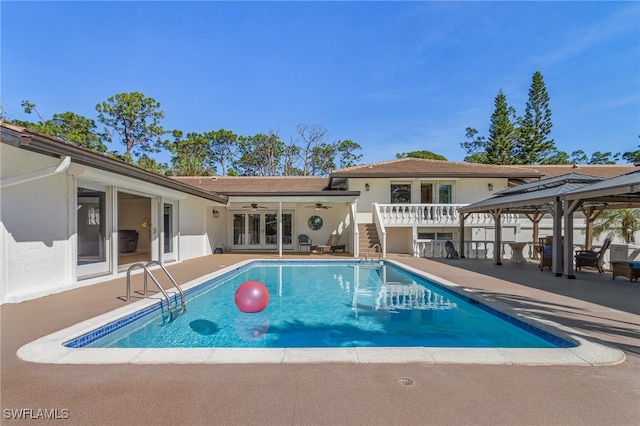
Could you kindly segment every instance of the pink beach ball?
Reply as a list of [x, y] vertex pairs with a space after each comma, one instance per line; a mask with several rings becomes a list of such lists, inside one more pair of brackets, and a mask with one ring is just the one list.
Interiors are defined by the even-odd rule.
[[245, 282], [238, 287], [235, 294], [235, 303], [239, 310], [245, 313], [255, 313], [260, 312], [265, 309], [269, 301], [269, 293], [264, 284], [258, 281], [249, 280]]

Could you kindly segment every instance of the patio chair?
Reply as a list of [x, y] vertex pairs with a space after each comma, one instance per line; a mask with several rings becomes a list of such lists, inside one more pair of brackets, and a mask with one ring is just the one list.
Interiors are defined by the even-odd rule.
[[597, 269], [599, 273], [603, 273], [602, 258], [607, 249], [608, 249], [612, 239], [607, 238], [604, 242], [600, 250], [599, 251], [591, 250], [580, 250], [576, 251], [575, 256], [575, 270], [578, 271], [583, 267], [593, 267]]
[[340, 235], [335, 234], [331, 234], [331, 235], [326, 245], [331, 247], [330, 248], [330, 252], [334, 252], [338, 250], [342, 250], [342, 252], [345, 252], [346, 246], [345, 244], [338, 244], [340, 239]]
[[311, 251], [312, 241], [308, 235], [304, 234], [300, 234], [299, 236], [298, 234], [298, 241], [299, 251], [303, 251], [300, 249], [303, 247], [308, 247], [309, 252]]
[[541, 271], [546, 267], [548, 267], [550, 271], [552, 266], [552, 261], [553, 247], [551, 242], [549, 241], [550, 237], [539, 238], [540, 255], [540, 259], [539, 268]]

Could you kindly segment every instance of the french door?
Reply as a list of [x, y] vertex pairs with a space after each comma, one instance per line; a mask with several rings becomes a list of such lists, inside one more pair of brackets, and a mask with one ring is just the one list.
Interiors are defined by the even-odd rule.
[[[278, 245], [278, 216], [277, 212], [265, 211], [267, 212], [237, 212], [233, 213], [233, 235], [232, 248], [237, 249], [277, 249]], [[292, 213], [283, 213], [282, 218], [282, 234], [283, 248], [293, 248], [292, 239]]]

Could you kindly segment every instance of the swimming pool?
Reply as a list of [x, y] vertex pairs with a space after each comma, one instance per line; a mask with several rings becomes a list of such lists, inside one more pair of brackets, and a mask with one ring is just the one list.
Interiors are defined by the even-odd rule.
[[[588, 341], [565, 327], [537, 319], [443, 279], [395, 261], [385, 261], [386, 268], [361, 268], [357, 262], [332, 261], [333, 272], [325, 283], [313, 261], [295, 261], [309, 271], [306, 279], [298, 278], [297, 283], [290, 282], [289, 287], [307, 290], [294, 294], [294, 298], [312, 300], [310, 296], [326, 285], [339, 290], [334, 303], [346, 306], [351, 321], [363, 322], [376, 310], [387, 316], [387, 324], [399, 325], [411, 335], [414, 327], [407, 317], [417, 317], [422, 325], [425, 317], [435, 317], [451, 330], [458, 330], [450, 315], [454, 309], [470, 302], [494, 320], [511, 322], [543, 341], [543, 345], [531, 347], [462, 346], [458, 343], [438, 347], [442, 343], [424, 341], [424, 336], [413, 346], [369, 346], [358, 339], [332, 343], [326, 347], [314, 346], [306, 342], [298, 347], [267, 347], [270, 333], [284, 329], [302, 329], [296, 324], [283, 327], [273, 310], [281, 301], [287, 291], [285, 281], [280, 279], [286, 264], [279, 261], [244, 261], [182, 286], [188, 295], [187, 312], [197, 315], [177, 318], [172, 324], [184, 318], [190, 333], [207, 338], [219, 334], [222, 329], [242, 336], [242, 347], [197, 347], [192, 343], [187, 347], [158, 347], [157, 343], [144, 347], [119, 347], [114, 331], [135, 319], [162, 324], [158, 309], [160, 295], [147, 298], [41, 338], [20, 348], [17, 355], [25, 361], [68, 364], [139, 363], [200, 363], [215, 364], [238, 363], [312, 363], [316, 362], [367, 363], [402, 363], [406, 362], [550, 365], [603, 365], [621, 362], [624, 358], [624, 352]], [[250, 266], [261, 264], [264, 276], [254, 277], [269, 282], [268, 275], [277, 269], [276, 287], [271, 287], [271, 301], [261, 317], [256, 313], [254, 326], [237, 322], [238, 311], [228, 293], [224, 305], [232, 305], [235, 315], [226, 326], [209, 316], [203, 316], [196, 302], [206, 292], [220, 290], [233, 275], [246, 272]], [[392, 295], [399, 285], [409, 292], [407, 298]], [[321, 327], [324, 334], [335, 340], [336, 331], [331, 327]], [[92, 342], [112, 340], [109, 348], [95, 348]], [[370, 278], [376, 278], [375, 291], [361, 285]], [[412, 310], [390, 305], [396, 303], [413, 304]], [[267, 327], [257, 319], [267, 316]], [[315, 303], [315, 310], [323, 311], [322, 304]], [[336, 271], [344, 267], [349, 268], [347, 273]], [[425, 279], [432, 282], [426, 287], [421, 281]], [[214, 283], [204, 283], [214, 277]], [[388, 266], [399, 266], [399, 271]]]
[[[338, 261], [324, 262], [302, 262], [260, 261], [246, 265], [228, 276], [212, 279], [188, 291], [186, 312], [169, 322], [166, 309], [157, 309], [126, 324], [121, 320], [68, 342], [69, 347], [132, 348], [177, 348], [200, 347], [223, 348], [261, 348], [376, 347], [476, 347], [535, 348], [568, 347], [575, 345], [512, 318], [487, 309], [484, 305], [473, 303], [425, 278], [411, 273], [395, 265], [375, 262]], [[258, 313], [242, 313], [234, 304], [234, 293], [241, 284], [250, 280], [257, 280], [265, 284], [271, 295], [267, 308]]]

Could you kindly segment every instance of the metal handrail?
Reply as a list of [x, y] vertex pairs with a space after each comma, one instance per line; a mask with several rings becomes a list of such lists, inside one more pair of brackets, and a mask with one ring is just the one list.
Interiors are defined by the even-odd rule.
[[[178, 291], [180, 295], [181, 299], [181, 305], [184, 311], [185, 307], [185, 296], [183, 291], [178, 285], [174, 277], [170, 274], [165, 265], [161, 262], [157, 260], [151, 260], [145, 265], [148, 267], [152, 265], [157, 265], [161, 267], [174, 286]], [[146, 283], [146, 270], [145, 272], [145, 285]], [[152, 274], [149, 272], [150, 276]]]
[[149, 267], [152, 265], [157, 265], [161, 267], [176, 289], [177, 289], [181, 299], [182, 314], [186, 311], [185, 304], [185, 296], [183, 290], [178, 285], [173, 277], [162, 262], [155, 260], [151, 260], [146, 265], [142, 263], [137, 263], [130, 266], [127, 271], [126, 292], [126, 297], [127, 303], [130, 299], [131, 287], [130, 277], [131, 271], [138, 268], [142, 268], [144, 271], [144, 295], [147, 296], [147, 276], [150, 276], [156, 285], [165, 297], [167, 301], [168, 313], [171, 318], [171, 300], [168, 294], [153, 274]]
[[169, 315], [171, 315], [171, 301], [167, 293], [154, 276], [146, 265], [142, 263], [135, 263], [129, 267], [127, 271], [126, 292], [126, 301], [128, 302], [130, 299], [130, 287], [131, 289], [130, 280], [130, 274], [132, 270], [139, 268], [145, 269], [145, 282], [144, 280], [145, 288], [145, 296], [147, 292], [146, 279], [147, 273], [149, 274], [156, 285], [166, 298], [167, 302], [167, 306]]
[[381, 247], [380, 245], [376, 243], [368, 251], [365, 255], [365, 261], [368, 261], [368, 256], [371, 252], [373, 250], [377, 247], [378, 249], [378, 261], [381, 262]]

